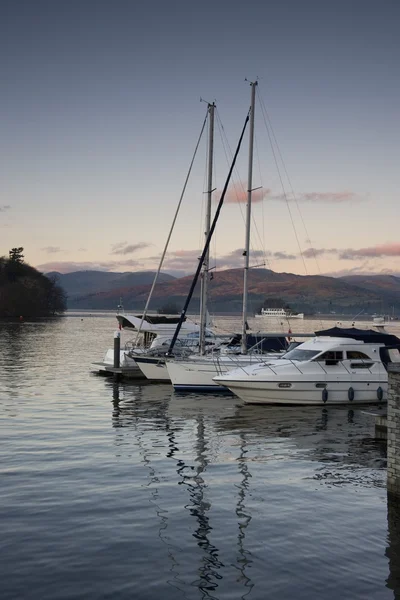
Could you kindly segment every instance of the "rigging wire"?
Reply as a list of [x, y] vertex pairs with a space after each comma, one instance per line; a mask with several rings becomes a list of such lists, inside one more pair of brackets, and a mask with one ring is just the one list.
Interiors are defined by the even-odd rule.
[[[289, 176], [283, 156], [273, 128], [272, 123], [267, 110], [264, 103], [262, 99], [259, 98], [260, 104], [262, 104], [276, 147], [284, 170], [290, 189], [292, 195], [296, 205], [307, 239], [311, 241], [297, 198], [291, 180]], [[314, 248], [310, 247], [319, 273], [321, 275], [321, 271], [318, 259]]]
[[174, 216], [173, 220], [162, 255], [160, 261], [157, 271], [155, 275], [149, 295], [143, 312], [135, 341], [135, 345], [137, 345], [138, 340], [147, 312], [151, 299], [159, 274], [160, 273], [173, 231], [179, 212], [187, 186], [188, 182], [197, 153], [207, 120], [208, 116], [208, 107], [207, 112], [203, 122], [200, 134], [196, 144], [194, 152], [184, 184], [179, 200]]
[[278, 173], [279, 178], [289, 214], [289, 215], [294, 233], [299, 250], [300, 256], [301, 256], [304, 268], [306, 274], [308, 274], [307, 268], [297, 232], [294, 222], [293, 215], [289, 203], [282, 175], [277, 158], [277, 154], [274, 147], [273, 141], [270, 130], [268, 126], [268, 122], [262, 101], [258, 93], [262, 113], [265, 125], [270, 142], [272, 152], [274, 160]]
[[[290, 179], [282, 153], [273, 128], [272, 123], [265, 105], [262, 98], [261, 98], [258, 90], [256, 90], [264, 118], [269, 125], [266, 129], [270, 138], [269, 129], [270, 128], [272, 135], [274, 141], [291, 191], [292, 196], [295, 202], [307, 239], [310, 240], [310, 237], [301, 211], [297, 199], [293, 186]], [[285, 189], [283, 188], [284, 195], [291, 219], [295, 235], [299, 248], [306, 274], [308, 274], [303, 253], [300, 246], [297, 234], [292, 217]], [[317, 267], [318, 272], [321, 276], [321, 271], [315, 250], [312, 246], [310, 241], [311, 250]], [[271, 147], [276, 163], [276, 158], [272, 143], [271, 142]], [[282, 183], [281, 175], [278, 168], [279, 177]], [[320, 320], [321, 328], [323, 325], [322, 320]]]
[[250, 109], [247, 114], [246, 118], [232, 162], [217, 208], [215, 212], [208, 236], [203, 249], [196, 272], [183, 308], [181, 312], [181, 315], [166, 355], [170, 357], [183, 323], [191, 299], [207, 252], [223, 205], [226, 194], [239, 152], [247, 125], [250, 119]]
[[[236, 203], [239, 207], [243, 223], [245, 224], [245, 217], [242, 204], [239, 197], [245, 197], [247, 190], [246, 190], [237, 167], [235, 167], [235, 172], [238, 182], [233, 181], [232, 185], [235, 191], [236, 199]], [[228, 154], [230, 158], [233, 154], [228, 141], [220, 116], [217, 110], [217, 121], [225, 155], [228, 165], [229, 163]], [[266, 254], [265, 247], [256, 222], [254, 215], [252, 215], [252, 222], [254, 230], [257, 235], [263, 254], [263, 260], [270, 269], [271, 267], [270, 262]], [[254, 253], [254, 246], [252, 243], [252, 249]]]

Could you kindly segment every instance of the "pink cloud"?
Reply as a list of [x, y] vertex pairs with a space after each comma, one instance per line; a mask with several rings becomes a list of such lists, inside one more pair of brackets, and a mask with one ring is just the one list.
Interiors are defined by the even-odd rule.
[[[300, 202], [323, 203], [341, 203], [358, 201], [362, 200], [358, 195], [353, 192], [347, 191], [343, 191], [339, 192], [307, 192], [296, 194], [296, 200]], [[285, 194], [279, 194], [268, 197], [272, 200], [285, 201], [293, 201], [294, 199], [291, 194], [283, 195]]]
[[364, 257], [375, 258], [379, 258], [387, 256], [396, 257], [400, 256], [400, 243], [386, 243], [388, 244], [377, 245], [375, 246], [357, 249], [347, 249], [340, 251], [340, 258], [350, 260], [356, 258]]
[[[232, 204], [236, 203], [243, 204], [247, 203], [247, 185], [242, 183], [234, 187], [229, 188], [225, 197], [225, 203]], [[259, 203], [263, 201], [271, 193], [271, 189], [265, 189], [261, 188], [259, 189], [255, 189], [252, 193], [252, 203]], [[215, 195], [215, 200], [219, 201], [222, 191], [217, 191]]]

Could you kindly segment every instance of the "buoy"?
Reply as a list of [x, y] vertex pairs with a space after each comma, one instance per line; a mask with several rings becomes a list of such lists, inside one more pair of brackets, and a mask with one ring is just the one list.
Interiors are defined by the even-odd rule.
[[20, 322], [21, 321], [25, 320], [24, 319], [22, 315], [19, 317]]
[[377, 389], [377, 397], [379, 401], [382, 401], [383, 397], [383, 390], [381, 386], [380, 385]]
[[353, 401], [354, 399], [354, 394], [355, 396], [354, 390], [351, 386], [348, 390], [348, 397], [349, 401]]
[[328, 391], [325, 387], [322, 391], [322, 399], [324, 403], [326, 403], [328, 399]]

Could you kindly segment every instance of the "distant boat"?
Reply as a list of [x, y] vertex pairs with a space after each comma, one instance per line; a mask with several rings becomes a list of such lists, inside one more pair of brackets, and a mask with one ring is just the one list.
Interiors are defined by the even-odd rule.
[[376, 316], [378, 317], [373, 317], [373, 322], [376, 324], [381, 324], [385, 323], [385, 318], [381, 316]]
[[283, 308], [262, 308], [260, 314], [255, 315], [256, 318], [267, 317], [276, 317], [280, 318], [281, 317], [289, 319], [289, 318], [294, 319], [294, 318], [299, 319], [304, 319], [304, 313], [294, 313], [290, 310]]

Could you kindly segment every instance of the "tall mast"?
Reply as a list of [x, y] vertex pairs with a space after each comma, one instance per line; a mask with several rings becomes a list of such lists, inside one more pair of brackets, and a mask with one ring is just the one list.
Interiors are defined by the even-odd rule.
[[251, 89], [250, 125], [249, 134], [249, 147], [248, 170], [248, 181], [246, 215], [245, 249], [244, 252], [244, 269], [243, 292], [242, 332], [241, 349], [242, 354], [247, 354], [247, 342], [246, 338], [247, 328], [248, 296], [248, 278], [250, 251], [250, 238], [251, 216], [252, 179], [253, 169], [254, 126], [255, 108], [255, 94], [257, 83], [257, 81], [250, 83]]
[[[209, 134], [208, 157], [207, 200], [205, 220], [205, 240], [207, 240], [210, 231], [211, 221], [211, 216], [213, 173], [213, 157], [214, 135], [214, 119], [215, 103], [208, 104], [209, 116]], [[204, 354], [206, 344], [207, 312], [209, 269], [209, 249], [208, 247], [204, 260], [202, 270], [201, 288], [200, 309], [200, 354]]]

